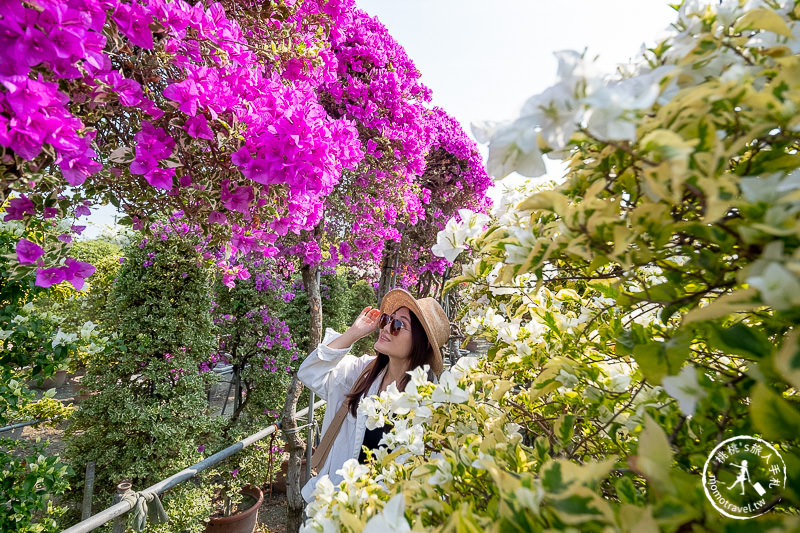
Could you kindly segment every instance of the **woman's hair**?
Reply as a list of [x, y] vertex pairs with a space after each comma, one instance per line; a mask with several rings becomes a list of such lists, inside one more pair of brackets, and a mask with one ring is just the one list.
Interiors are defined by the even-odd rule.
[[[389, 357], [383, 353], [377, 352], [377, 358], [367, 366], [357, 380], [353, 388], [346, 396], [345, 400], [348, 404], [348, 409], [353, 416], [357, 416], [358, 403], [362, 397], [366, 396], [369, 389], [382, 370], [388, 365]], [[412, 311], [410, 314], [410, 330], [412, 337], [412, 344], [409, 356], [409, 371], [430, 362], [433, 352], [426, 333], [421, 323]], [[406, 373], [397, 385], [399, 391], [403, 391], [411, 377]]]

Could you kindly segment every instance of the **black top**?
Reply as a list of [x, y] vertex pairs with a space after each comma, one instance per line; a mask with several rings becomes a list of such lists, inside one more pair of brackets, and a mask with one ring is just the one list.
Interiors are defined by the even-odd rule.
[[363, 465], [366, 461], [366, 454], [363, 448], [364, 447], [370, 450], [374, 450], [379, 447], [379, 443], [384, 435], [391, 428], [390, 424], [385, 426], [373, 429], [366, 429], [365, 432], [361, 450], [358, 458], [358, 462]]

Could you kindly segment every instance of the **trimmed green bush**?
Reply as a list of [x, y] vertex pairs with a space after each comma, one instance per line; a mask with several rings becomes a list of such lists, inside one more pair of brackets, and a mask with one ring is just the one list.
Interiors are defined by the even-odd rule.
[[73, 465], [84, 465], [88, 460], [96, 463], [98, 495], [106, 504], [109, 489], [122, 479], [130, 479], [135, 489], [141, 489], [195, 462], [198, 458], [196, 441], [202, 435], [214, 432], [214, 420], [209, 416], [205, 390], [211, 375], [199, 372], [199, 366], [217, 346], [209, 310], [211, 306], [209, 269], [197, 249], [198, 239], [189, 234], [164, 227], [159, 230], [166, 238], [150, 241], [144, 240], [127, 248], [110, 296], [108, 312], [104, 322], [109, 333], [115, 334], [105, 351], [90, 359], [84, 383], [99, 393], [84, 402], [67, 432], [67, 451]]

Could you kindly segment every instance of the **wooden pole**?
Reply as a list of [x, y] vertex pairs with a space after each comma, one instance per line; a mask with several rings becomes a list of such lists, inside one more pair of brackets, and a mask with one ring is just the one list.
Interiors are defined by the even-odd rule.
[[91, 462], [87, 462], [85, 474], [85, 481], [82, 506], [81, 517], [82, 521], [87, 519], [91, 516], [91, 512], [93, 493], [93, 489], [95, 478], [95, 463], [90, 461]]

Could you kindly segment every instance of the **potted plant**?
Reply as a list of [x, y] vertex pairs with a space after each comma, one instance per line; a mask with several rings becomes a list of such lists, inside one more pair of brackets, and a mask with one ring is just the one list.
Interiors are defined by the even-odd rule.
[[44, 378], [40, 381], [36, 381], [34, 385], [37, 388], [47, 390], [55, 388], [60, 388], [64, 386], [66, 382], [68, 372], [66, 368], [58, 368], [51, 377]]
[[206, 525], [206, 533], [251, 533], [256, 525], [258, 512], [263, 500], [263, 492], [261, 488], [267, 481], [270, 448], [268, 444], [257, 443], [225, 460], [219, 467], [208, 472], [204, 477], [204, 484], [211, 487], [213, 494], [213, 511]]
[[210, 517], [205, 529], [206, 533], [252, 533], [257, 522], [258, 511], [263, 501], [263, 493], [259, 487], [251, 485], [238, 486], [240, 485], [228, 485], [225, 492], [221, 493], [219, 502], [222, 507]]

